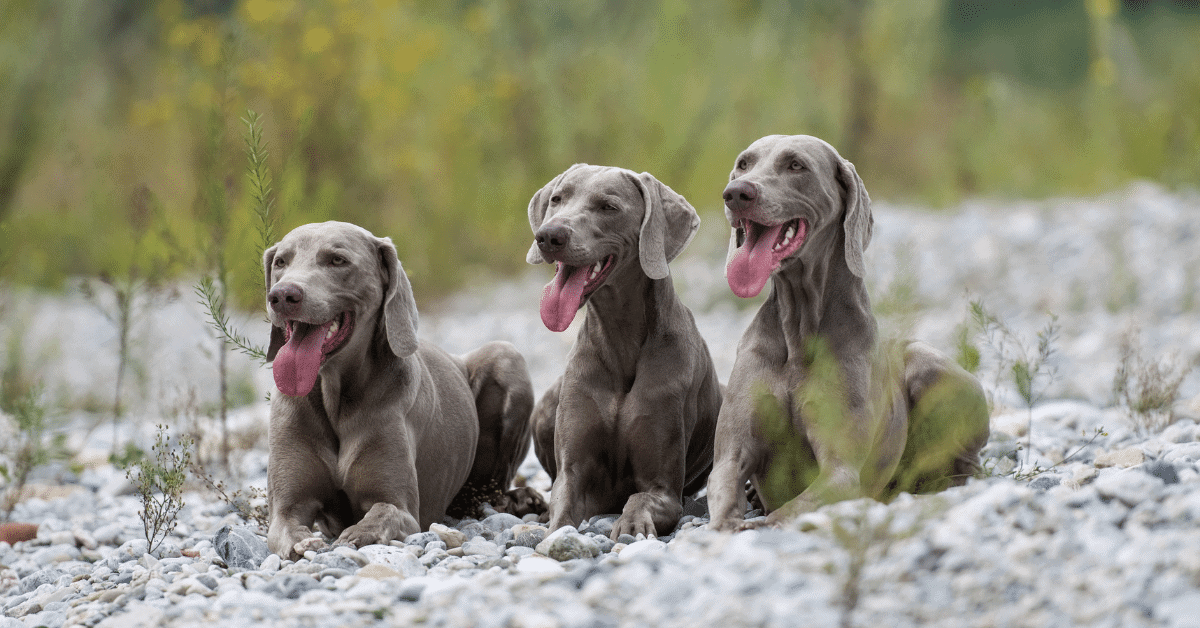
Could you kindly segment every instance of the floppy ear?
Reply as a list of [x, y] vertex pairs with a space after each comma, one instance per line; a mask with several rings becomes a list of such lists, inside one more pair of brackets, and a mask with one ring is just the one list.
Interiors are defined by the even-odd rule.
[[[282, 329], [272, 324], [271, 327], [271, 333], [266, 358], [267, 363], [273, 361], [278, 351], [285, 343], [285, 336]], [[269, 293], [272, 283], [271, 273], [276, 250], [276, 246], [272, 246], [265, 251], [263, 256], [264, 272], [264, 277], [267, 293]], [[268, 301], [267, 306], [269, 310], [270, 305]]]
[[384, 280], [385, 290], [381, 319], [390, 348], [397, 357], [404, 358], [414, 353], [418, 347], [417, 335], [418, 315], [410, 283], [399, 261], [395, 247], [389, 237], [377, 238], [377, 249], [381, 266], [385, 275]]
[[843, 225], [845, 238], [845, 256], [847, 265], [854, 275], [861, 278], [865, 273], [863, 254], [871, 239], [873, 226], [873, 218], [870, 208], [870, 199], [863, 183], [852, 163], [844, 159], [840, 159], [838, 170], [838, 177], [843, 189], [844, 210], [845, 214]]
[[652, 279], [661, 279], [669, 276], [668, 264], [689, 244], [698, 230], [700, 219], [693, 207], [680, 195], [648, 173], [644, 172], [634, 178], [641, 191], [645, 207], [639, 239], [639, 256], [641, 265], [646, 275]]
[[[528, 207], [528, 216], [532, 231], [536, 233], [546, 219], [550, 199], [553, 191], [567, 173], [576, 168], [587, 164], [578, 163], [573, 165], [565, 171], [553, 179], [531, 197]], [[535, 239], [527, 254], [527, 263], [534, 264], [548, 263], [542, 255]]]

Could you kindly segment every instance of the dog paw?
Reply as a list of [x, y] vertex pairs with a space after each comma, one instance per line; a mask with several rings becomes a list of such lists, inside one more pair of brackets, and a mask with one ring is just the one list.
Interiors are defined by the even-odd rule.
[[534, 514], [541, 515], [548, 512], [548, 504], [539, 491], [530, 487], [519, 487], [504, 492], [500, 500], [504, 507], [493, 505], [497, 511], [508, 513], [518, 517], [523, 517], [528, 514]]
[[357, 549], [369, 545], [381, 544], [386, 545], [391, 539], [382, 534], [376, 529], [372, 527], [359, 524], [349, 527], [341, 534], [337, 540], [337, 544], [349, 545]]
[[615, 541], [623, 534], [627, 534], [635, 537], [640, 534], [648, 539], [657, 537], [655, 526], [651, 517], [645, 513], [638, 513], [636, 514], [624, 514], [616, 521], [610, 534], [610, 538]]

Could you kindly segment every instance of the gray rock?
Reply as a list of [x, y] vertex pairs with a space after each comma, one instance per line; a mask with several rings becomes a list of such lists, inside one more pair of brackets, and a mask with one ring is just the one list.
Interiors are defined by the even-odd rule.
[[628, 545], [633, 543], [637, 541], [637, 538], [632, 535], [626, 534], [620, 534], [615, 542]]
[[489, 541], [477, 539], [466, 542], [462, 547], [464, 556], [483, 556], [497, 558], [503, 556], [503, 548]]
[[66, 573], [57, 569], [50, 568], [37, 571], [20, 580], [21, 593], [29, 593], [34, 591], [40, 586], [44, 584], [53, 584]]
[[604, 536], [597, 536], [593, 537], [593, 541], [597, 546], [600, 553], [609, 553], [616, 543], [606, 535]]
[[1030, 482], [1030, 487], [1036, 490], [1044, 491], [1059, 485], [1061, 482], [1061, 477], [1054, 475], [1047, 475], [1043, 474], [1036, 478]]
[[611, 532], [616, 521], [620, 515], [608, 514], [606, 515], [598, 515], [589, 520], [587, 525], [579, 532], [584, 533], [592, 533], [607, 537]]
[[216, 590], [218, 586], [218, 579], [209, 573], [195, 575], [194, 579], [211, 590]]
[[1175, 484], [1179, 482], [1179, 476], [1175, 465], [1164, 461], [1159, 460], [1149, 462], [1141, 466], [1142, 470], [1152, 476], [1159, 478], [1166, 484]]
[[259, 591], [278, 597], [289, 599], [297, 599], [305, 592], [320, 586], [317, 580], [310, 575], [281, 573], [261, 587]]
[[352, 573], [358, 569], [361, 565], [350, 557], [333, 552], [328, 552], [319, 555], [314, 558], [312, 562], [323, 567], [328, 568], [342, 569]]
[[513, 515], [506, 513], [497, 513], [486, 518], [480, 523], [483, 527], [497, 534], [523, 523], [521, 519]]
[[477, 521], [468, 519], [460, 522], [458, 529], [467, 541], [477, 536], [481, 536], [489, 541], [494, 538], [497, 532], [487, 528]]
[[600, 553], [598, 545], [589, 537], [581, 534], [572, 526], [566, 526], [553, 532], [537, 545], [536, 549], [540, 553], [561, 562], [576, 559], [593, 558]]
[[91, 533], [96, 542], [103, 545], [120, 545], [123, 534], [123, 527], [115, 523], [111, 523], [97, 528]]
[[440, 537], [435, 533], [426, 531], [412, 534], [405, 538], [405, 545], [412, 545], [424, 548], [429, 542], [436, 541], [440, 541]]
[[257, 569], [270, 553], [265, 540], [250, 529], [245, 527], [232, 527], [227, 525], [220, 528], [213, 538], [213, 544], [218, 555], [230, 569], [239, 571]]
[[534, 548], [546, 538], [547, 532], [546, 528], [533, 524], [523, 524], [513, 529], [514, 534], [513, 545]]
[[1103, 499], [1115, 499], [1127, 506], [1132, 507], [1147, 499], [1154, 500], [1160, 494], [1164, 485], [1160, 478], [1144, 473], [1139, 473], [1133, 470], [1126, 471], [1110, 471], [1101, 475], [1094, 483], [1098, 495]]
[[[426, 568], [422, 563], [409, 549], [389, 546], [373, 545], [362, 548], [361, 553], [373, 563], [385, 565], [405, 577], [420, 576], [426, 574]], [[442, 555], [446, 555], [443, 550]]]
[[429, 579], [424, 577], [417, 577], [405, 580], [402, 585], [398, 596], [400, 600], [411, 602], [416, 602], [429, 583]]

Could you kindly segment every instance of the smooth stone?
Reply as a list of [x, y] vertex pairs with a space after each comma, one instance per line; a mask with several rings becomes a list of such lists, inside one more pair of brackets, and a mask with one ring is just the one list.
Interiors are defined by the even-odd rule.
[[460, 547], [467, 539], [461, 531], [453, 529], [441, 524], [434, 523], [430, 525], [430, 532], [437, 534], [441, 541], [445, 543], [448, 549]]
[[584, 558], [593, 558], [600, 553], [598, 545], [589, 537], [581, 534], [572, 526], [565, 526], [555, 531], [545, 538], [536, 548], [539, 553], [554, 559], [562, 561]]
[[472, 540], [465, 543], [462, 547], [464, 556], [473, 556], [478, 555], [492, 557], [499, 557], [503, 555], [503, 549], [490, 541], [482, 540]]
[[1094, 466], [1098, 468], [1116, 467], [1123, 468], [1131, 467], [1143, 463], [1145, 459], [1141, 446], [1135, 446], [1113, 451], [1102, 452], [1096, 455], [1094, 462]]
[[628, 544], [621, 550], [619, 555], [622, 560], [629, 560], [641, 555], [645, 555], [657, 553], [665, 551], [668, 545], [665, 542], [655, 539], [647, 539]]
[[349, 572], [355, 571], [361, 566], [358, 562], [347, 556], [333, 552], [329, 552], [316, 556], [312, 561], [313, 563], [328, 568], [340, 569]]
[[542, 556], [529, 556], [520, 560], [517, 564], [515, 568], [519, 573], [528, 574], [532, 574], [553, 575], [563, 573], [565, 570], [557, 560]]
[[119, 545], [123, 532], [123, 526], [114, 523], [104, 525], [93, 530], [92, 534], [98, 544], [105, 545]]
[[545, 539], [548, 533], [546, 528], [540, 525], [532, 524], [520, 524], [512, 528], [514, 545], [534, 548]]
[[378, 563], [372, 563], [361, 568], [356, 574], [360, 578], [380, 579], [395, 578], [403, 578], [402, 574], [384, 564]]
[[1101, 475], [1094, 483], [1098, 495], [1104, 499], [1116, 499], [1127, 506], [1132, 507], [1145, 500], [1155, 500], [1160, 493], [1164, 484], [1160, 478], [1144, 473], [1140, 473], [1135, 470], [1109, 472]]
[[412, 553], [408, 547], [401, 548], [379, 545], [372, 545], [363, 547], [360, 552], [369, 560], [370, 564], [378, 564], [383, 565], [405, 577], [424, 576], [427, 570], [425, 564]]
[[312, 576], [301, 574], [284, 574], [278, 575], [258, 590], [276, 597], [290, 599], [298, 599], [303, 593], [321, 586]]
[[404, 540], [404, 544], [416, 546], [424, 548], [430, 541], [440, 541], [440, 537], [436, 533], [427, 531], [425, 532], [420, 532], [408, 535]]
[[355, 562], [359, 567], [367, 565], [371, 561], [357, 549], [347, 546], [337, 546], [333, 548], [332, 553], [346, 557]]
[[500, 533], [523, 523], [521, 519], [509, 513], [497, 513], [485, 518], [480, 523], [483, 527], [496, 533]]
[[1171, 463], [1159, 460], [1160, 461], [1152, 461], [1147, 463], [1141, 467], [1143, 471], [1150, 475], [1158, 478], [1166, 484], [1177, 484], [1180, 480], [1176, 467]]
[[232, 571], [255, 570], [266, 558], [270, 553], [265, 540], [248, 527], [233, 527], [226, 525], [221, 527], [213, 537], [213, 544], [219, 557]]
[[261, 563], [258, 568], [259, 571], [273, 572], [279, 570], [281, 566], [282, 560], [277, 554], [271, 553]]

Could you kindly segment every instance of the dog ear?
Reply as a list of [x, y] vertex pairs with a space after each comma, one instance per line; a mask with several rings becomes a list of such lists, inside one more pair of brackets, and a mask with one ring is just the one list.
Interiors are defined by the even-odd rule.
[[385, 290], [381, 323], [383, 324], [388, 343], [393, 353], [402, 359], [414, 353], [418, 347], [417, 333], [418, 315], [410, 282], [399, 261], [395, 247], [389, 237], [377, 238], [377, 248], [381, 267], [385, 275], [384, 280]]
[[[528, 216], [532, 231], [536, 233], [547, 217], [549, 202], [553, 191], [559, 184], [565, 175], [578, 167], [588, 164], [578, 163], [573, 165], [553, 179], [531, 197], [528, 207]], [[540, 264], [547, 263], [540, 250], [535, 239], [527, 254], [527, 264]]]
[[[272, 324], [270, 338], [265, 360], [269, 362], [273, 361], [278, 351], [285, 343], [285, 336], [282, 329]], [[271, 274], [276, 251], [276, 247], [272, 246], [265, 251], [263, 256], [264, 272], [264, 279], [267, 293], [269, 293], [272, 283]], [[266, 306], [270, 308], [269, 301]]]
[[639, 256], [641, 265], [646, 275], [652, 279], [661, 279], [669, 276], [668, 264], [689, 244], [698, 230], [700, 219], [694, 208], [680, 195], [648, 173], [644, 172], [634, 177], [643, 195], [645, 208], [639, 240]]
[[870, 199], [863, 183], [852, 163], [844, 159], [840, 159], [838, 170], [838, 178], [843, 190], [844, 209], [845, 215], [843, 225], [845, 240], [845, 255], [847, 266], [854, 275], [861, 278], [865, 273], [863, 254], [871, 239], [873, 227], [873, 218], [870, 207]]

